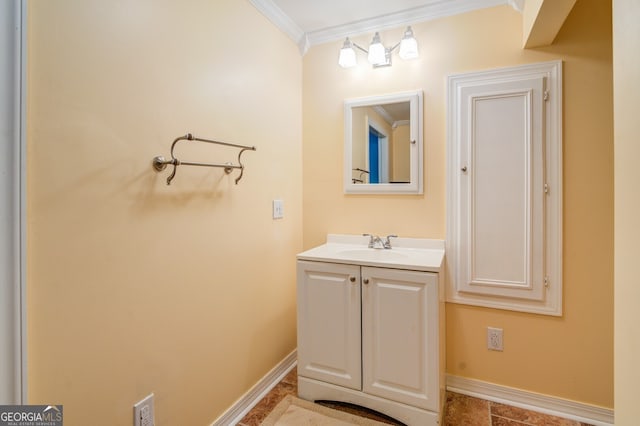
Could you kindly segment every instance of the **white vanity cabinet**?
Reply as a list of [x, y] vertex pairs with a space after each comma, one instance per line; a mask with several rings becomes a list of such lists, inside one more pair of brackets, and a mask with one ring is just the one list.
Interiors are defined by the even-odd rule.
[[362, 267], [362, 348], [363, 392], [432, 411], [438, 412], [438, 347], [437, 343], [438, 327], [438, 288], [437, 275], [432, 273], [367, 267]]
[[298, 345], [298, 375], [358, 390], [361, 388], [361, 304], [360, 266], [299, 261], [297, 267]]
[[[381, 412], [409, 425], [438, 425], [441, 415], [441, 408], [444, 401], [444, 321], [444, 306], [439, 287], [438, 268], [404, 269], [412, 265], [398, 265], [403, 251], [375, 252], [343, 250], [358, 258], [322, 256], [312, 250], [298, 255], [297, 270], [298, 339], [298, 391], [300, 397], [309, 400], [333, 400], [357, 404]], [[387, 257], [397, 262], [388, 262], [380, 257]], [[376, 256], [375, 261], [370, 261], [367, 256]]]

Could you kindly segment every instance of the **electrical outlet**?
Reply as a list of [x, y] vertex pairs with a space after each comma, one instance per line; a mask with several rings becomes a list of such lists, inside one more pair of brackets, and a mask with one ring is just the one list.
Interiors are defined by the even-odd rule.
[[503, 351], [503, 329], [499, 328], [489, 327], [487, 329], [487, 348], [490, 350], [499, 351]]
[[277, 200], [273, 200], [273, 219], [279, 219], [284, 217], [284, 211], [283, 200], [275, 199]]
[[155, 426], [154, 413], [154, 394], [152, 393], [134, 405], [134, 426]]

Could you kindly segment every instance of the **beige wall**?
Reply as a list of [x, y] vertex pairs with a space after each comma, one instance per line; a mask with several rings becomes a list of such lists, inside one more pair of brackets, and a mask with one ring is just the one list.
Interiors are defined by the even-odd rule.
[[[406, 62], [395, 57], [391, 68], [371, 69], [362, 54], [357, 68], [345, 70], [336, 65], [341, 41], [313, 47], [304, 58], [303, 107], [303, 182], [304, 248], [322, 243], [327, 233], [370, 233], [439, 238], [445, 238], [446, 75], [456, 73], [558, 59], [564, 61], [564, 315], [560, 318], [447, 304], [447, 372], [452, 374], [607, 407], [613, 406], [613, 160], [611, 24], [611, 4], [598, 0], [582, 0], [577, 3], [552, 47], [528, 50], [521, 49], [522, 16], [506, 5], [415, 25], [413, 30], [420, 43], [420, 59]], [[343, 195], [340, 171], [342, 162], [342, 102], [346, 98], [385, 94], [413, 89], [424, 90], [425, 194], [420, 196]], [[486, 350], [486, 326], [504, 328], [505, 352], [491, 352]], [[382, 39], [390, 45], [401, 38], [403, 28], [381, 32]], [[367, 45], [371, 34], [353, 39], [359, 44]]]
[[[64, 403], [65, 425], [131, 425], [133, 403], [154, 391], [158, 425], [205, 425], [215, 419], [295, 347], [295, 253], [301, 250], [301, 111], [302, 63], [296, 46], [246, 1], [90, 0], [29, 1], [28, 22], [28, 257], [27, 262], [29, 403]], [[238, 186], [220, 170], [181, 166], [171, 186], [164, 184], [169, 171], [157, 175], [151, 168], [151, 158], [168, 154], [172, 139], [187, 132], [206, 138], [257, 146], [257, 151], [244, 153], [245, 173]], [[177, 149], [177, 157], [187, 161], [219, 162], [234, 161], [238, 152], [206, 144], [182, 143]], [[285, 219], [271, 220], [271, 200], [278, 197], [285, 201]]]
[[614, 61], [614, 84], [615, 102], [614, 107], [615, 129], [615, 307], [615, 410], [616, 424], [622, 426], [636, 425], [638, 421], [638, 408], [637, 387], [640, 380], [640, 369], [637, 362], [640, 357], [640, 330], [637, 326], [640, 322], [638, 272], [640, 229], [637, 222], [640, 215], [640, 194], [638, 187], [637, 160], [640, 156], [638, 108], [640, 101], [640, 84], [638, 80], [640, 73], [640, 29], [637, 24], [640, 17], [640, 4], [635, 0], [614, 0], [613, 7], [614, 41], [613, 45]]

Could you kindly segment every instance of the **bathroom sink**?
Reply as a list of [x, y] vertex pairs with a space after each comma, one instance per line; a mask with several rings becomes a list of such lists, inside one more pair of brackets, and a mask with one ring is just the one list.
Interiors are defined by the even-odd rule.
[[408, 259], [408, 255], [397, 250], [389, 249], [382, 249], [365, 248], [361, 249], [352, 249], [338, 250], [336, 254], [351, 258], [361, 260], [383, 261], [388, 260], [397, 260]]
[[444, 255], [444, 241], [440, 240], [407, 238], [393, 238], [391, 249], [376, 249], [367, 247], [370, 238], [359, 235], [346, 235], [328, 234], [326, 243], [296, 255], [298, 260], [305, 260], [359, 265], [423, 271], [440, 272], [443, 265]]

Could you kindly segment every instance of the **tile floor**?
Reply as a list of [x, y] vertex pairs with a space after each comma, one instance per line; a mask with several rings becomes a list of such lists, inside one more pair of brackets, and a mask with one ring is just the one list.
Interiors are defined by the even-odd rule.
[[[445, 426], [590, 426], [585, 423], [578, 422], [514, 407], [467, 396], [447, 391], [447, 397], [443, 422]], [[258, 426], [284, 397], [288, 395], [297, 395], [297, 372], [295, 368], [275, 387], [239, 422], [237, 426]], [[393, 425], [403, 425], [392, 419], [377, 415], [376, 413], [363, 408], [335, 403], [326, 403], [324, 405], [364, 417], [373, 419]]]

